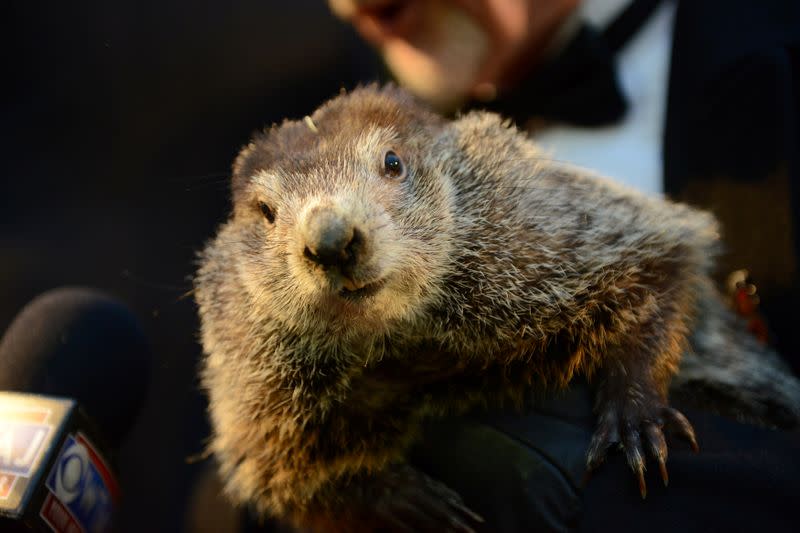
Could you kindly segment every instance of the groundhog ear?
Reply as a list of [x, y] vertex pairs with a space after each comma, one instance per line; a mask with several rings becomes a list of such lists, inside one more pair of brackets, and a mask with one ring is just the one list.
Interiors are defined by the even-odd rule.
[[242, 175], [246, 164], [248, 159], [252, 153], [255, 149], [255, 143], [252, 142], [242, 148], [236, 157], [233, 163], [232, 168], [232, 176], [234, 180]]
[[231, 185], [232, 197], [235, 203], [243, 193], [255, 169], [254, 161], [257, 149], [256, 142], [252, 142], [242, 148], [232, 164]]
[[231, 185], [234, 202], [243, 193], [251, 179], [259, 170], [264, 170], [274, 165], [276, 151], [274, 139], [277, 129], [273, 126], [270, 130], [256, 134], [251, 142], [242, 148], [232, 164], [232, 180]]
[[291, 160], [293, 155], [312, 149], [318, 141], [319, 136], [315, 126], [311, 127], [306, 121], [287, 121], [283, 122], [280, 126], [274, 125], [269, 129], [261, 133], [256, 134], [251, 143], [244, 147], [236, 158], [232, 168], [232, 188], [235, 202], [246, 189], [251, 180], [258, 172], [276, 168]]

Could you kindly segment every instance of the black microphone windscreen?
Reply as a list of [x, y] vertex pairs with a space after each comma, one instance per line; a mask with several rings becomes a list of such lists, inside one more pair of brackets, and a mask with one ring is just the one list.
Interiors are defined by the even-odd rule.
[[74, 398], [95, 423], [112, 448], [117, 448], [132, 425], [142, 403], [148, 386], [151, 360], [148, 343], [136, 318], [128, 308], [101, 292], [80, 288], [63, 288], [47, 292], [33, 300], [17, 315], [0, 342], [0, 390]]

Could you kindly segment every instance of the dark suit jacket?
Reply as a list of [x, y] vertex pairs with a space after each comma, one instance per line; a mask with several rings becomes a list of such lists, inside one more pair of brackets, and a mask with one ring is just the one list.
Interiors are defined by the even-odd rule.
[[740, 267], [751, 270], [779, 351], [799, 370], [800, 356], [796, 326], [798, 298], [798, 262], [800, 247], [800, 31], [800, 3], [795, 0], [685, 0], [679, 3], [675, 25], [663, 153], [666, 192], [672, 196], [712, 210], [721, 219], [727, 251], [721, 261], [721, 274]]

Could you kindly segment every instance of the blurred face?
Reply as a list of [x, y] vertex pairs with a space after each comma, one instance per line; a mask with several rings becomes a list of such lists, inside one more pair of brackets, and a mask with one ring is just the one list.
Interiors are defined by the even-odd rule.
[[469, 98], [490, 99], [496, 91], [512, 83], [521, 60], [529, 64], [535, 63], [555, 31], [572, 11], [580, 0], [328, 0], [332, 10], [341, 18], [350, 22], [364, 38], [377, 48], [399, 83], [442, 110], [453, 108]]

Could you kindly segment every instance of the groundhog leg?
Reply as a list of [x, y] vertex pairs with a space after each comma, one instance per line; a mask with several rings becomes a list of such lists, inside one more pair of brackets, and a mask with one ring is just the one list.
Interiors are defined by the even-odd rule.
[[628, 352], [624, 356], [611, 358], [600, 371], [595, 410], [598, 416], [598, 423], [587, 453], [587, 475], [603, 463], [609, 447], [616, 444], [621, 445], [628, 463], [637, 477], [642, 498], [646, 497], [647, 490], [644, 478], [645, 462], [645, 449], [657, 461], [664, 484], [668, 485], [667, 458], [667, 447], [664, 435], [665, 428], [687, 439], [694, 450], [698, 449], [693, 428], [684, 415], [667, 404], [665, 387], [654, 379], [652, 359], [645, 354]]

